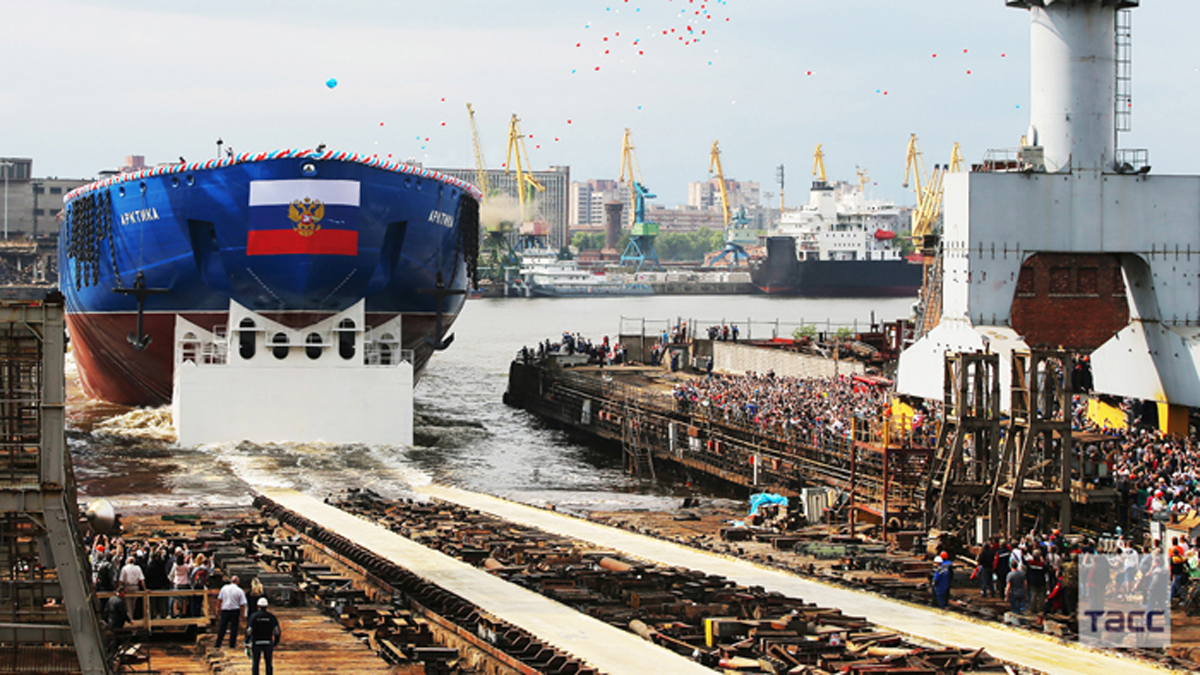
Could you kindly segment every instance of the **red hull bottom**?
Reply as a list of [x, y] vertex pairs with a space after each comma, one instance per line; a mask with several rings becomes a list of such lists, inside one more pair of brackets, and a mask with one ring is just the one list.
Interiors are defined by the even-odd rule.
[[[127, 338], [136, 330], [136, 313], [118, 313], [68, 314], [67, 319], [71, 347], [84, 391], [91, 398], [129, 406], [160, 406], [170, 403], [173, 389], [174, 342], [176, 313], [144, 314], [144, 330], [153, 340], [144, 351], [136, 351]], [[414, 376], [418, 379], [433, 351], [422, 339], [435, 329], [434, 315], [403, 315], [403, 334], [401, 339], [405, 348], [414, 350]], [[177, 314], [207, 330], [227, 322], [228, 313], [183, 313]], [[378, 325], [392, 318], [395, 314], [367, 313], [368, 325]], [[322, 318], [318, 316], [306, 317], [301, 326]], [[443, 317], [447, 330], [455, 317]], [[292, 326], [293, 321], [279, 321]], [[283, 317], [267, 316], [278, 321]]]

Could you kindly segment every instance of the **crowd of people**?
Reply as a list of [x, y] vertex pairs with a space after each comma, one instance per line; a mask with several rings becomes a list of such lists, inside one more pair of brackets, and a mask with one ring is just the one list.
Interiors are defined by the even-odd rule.
[[527, 364], [543, 360], [548, 356], [556, 354], [569, 355], [587, 355], [589, 365], [620, 365], [626, 361], [626, 350], [619, 341], [611, 341], [606, 335], [598, 343], [583, 337], [578, 333], [572, 333], [564, 331], [559, 342], [553, 342], [549, 339], [542, 341], [534, 349], [524, 345], [518, 354], [518, 360]]
[[826, 434], [844, 438], [849, 432], [852, 418], [877, 419], [889, 404], [889, 397], [886, 391], [848, 376], [833, 378], [802, 378], [776, 375], [772, 370], [764, 374], [750, 372], [743, 375], [713, 375], [689, 380], [676, 385], [673, 392], [678, 408], [684, 411], [700, 413], [730, 423], [753, 426], [776, 434], [816, 439]]
[[[124, 630], [129, 623], [143, 619], [143, 601], [129, 601], [130, 595], [145, 591], [206, 590], [214, 569], [213, 562], [203, 554], [190, 552], [185, 542], [171, 550], [166, 541], [135, 541], [88, 532], [85, 536], [94, 587], [97, 591], [113, 593], [101, 608], [101, 617], [107, 627], [114, 631]], [[260, 661], [265, 662], [268, 675], [273, 671], [273, 650], [279, 643], [281, 632], [278, 621], [268, 608], [269, 602], [264, 588], [258, 577], [251, 580], [248, 591], [243, 591], [238, 576], [231, 576], [216, 595], [220, 611], [216, 645], [222, 645], [225, 634], [229, 633], [229, 645], [232, 650], [241, 634], [239, 624], [242, 619], [246, 619], [245, 643], [247, 654], [252, 657], [252, 671], [257, 675]], [[151, 597], [149, 607], [152, 619], [202, 617], [204, 598], [199, 594]]]
[[[94, 585], [97, 591], [121, 591], [132, 593], [149, 590], [205, 589], [214, 566], [201, 552], [193, 556], [185, 545], [177, 547], [172, 551], [165, 542], [130, 542], [121, 538], [98, 535], [87, 541]], [[150, 604], [151, 618], [185, 617], [199, 615], [201, 600], [198, 596], [181, 596], [170, 598], [153, 598]], [[133, 603], [132, 619], [142, 619], [143, 603]]]
[[1127, 526], [1145, 517], [1162, 522], [1170, 519], [1171, 515], [1186, 516], [1200, 513], [1200, 445], [1193, 435], [1167, 435], [1145, 422], [1128, 410], [1135, 405], [1128, 401], [1121, 404], [1129, 413], [1124, 428], [1110, 428], [1097, 423], [1088, 418], [1084, 411], [1086, 399], [1076, 404], [1073, 426], [1078, 429], [1102, 434], [1106, 440], [1088, 442], [1078, 450], [1082, 459], [1105, 464], [1109, 480], [1117, 490], [1122, 500], [1122, 521]]
[[[1076, 614], [1082, 596], [1086, 606], [1100, 607], [1108, 600], [1138, 598], [1146, 609], [1168, 610], [1168, 602], [1185, 600], [1185, 589], [1200, 582], [1200, 540], [1191, 542], [1174, 537], [1166, 548], [1157, 540], [1147, 547], [1138, 547], [1125, 537], [1099, 542], [1088, 539], [1069, 540], [1057, 529], [1047, 534], [1031, 533], [1022, 538], [1009, 540], [996, 536], [981, 546], [971, 578], [979, 585], [982, 597], [1001, 597], [1008, 602], [1010, 611], [1016, 614]], [[947, 607], [954, 572], [953, 562], [945, 551], [935, 559], [931, 587], [935, 603], [943, 609]]]

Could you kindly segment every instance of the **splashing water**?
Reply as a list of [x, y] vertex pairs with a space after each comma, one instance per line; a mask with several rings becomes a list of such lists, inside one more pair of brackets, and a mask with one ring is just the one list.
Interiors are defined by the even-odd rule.
[[177, 434], [173, 424], [172, 413], [169, 405], [156, 408], [139, 408], [99, 422], [93, 428], [94, 433], [118, 436], [125, 438], [158, 441], [172, 443], [177, 440]]

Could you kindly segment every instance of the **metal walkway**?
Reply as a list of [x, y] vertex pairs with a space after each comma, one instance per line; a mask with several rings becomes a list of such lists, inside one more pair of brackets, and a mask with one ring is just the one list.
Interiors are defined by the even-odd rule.
[[415, 543], [380, 526], [342, 511], [297, 491], [261, 488], [260, 492], [280, 505], [353, 541], [474, 604], [488, 612], [526, 630], [557, 648], [570, 653], [609, 675], [657, 673], [712, 675], [711, 670], [626, 632], [441, 553]]
[[[963, 648], [985, 648], [989, 654], [1006, 661], [1053, 674], [1109, 675], [1119, 672], [1123, 675], [1162, 674], [1164, 669], [1133, 660], [1088, 649], [1052, 638], [999, 626], [984, 624], [930, 608], [923, 608], [862, 592], [828, 585], [740, 560], [696, 550], [668, 542], [490, 496], [437, 485], [416, 488], [423, 494], [491, 514], [521, 524], [615, 549], [636, 557], [668, 566], [681, 566], [723, 576], [745, 586], [759, 586], [826, 607], [837, 607], [850, 614], [863, 616], [880, 626], [946, 645]], [[626, 672], [656, 672], [649, 667], [635, 668]], [[505, 618], [512, 620], [506, 611], [497, 613]]]

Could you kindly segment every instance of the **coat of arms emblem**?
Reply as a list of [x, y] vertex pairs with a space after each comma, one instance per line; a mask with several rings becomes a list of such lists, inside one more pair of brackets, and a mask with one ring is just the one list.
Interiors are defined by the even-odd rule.
[[319, 223], [323, 218], [325, 209], [324, 204], [319, 200], [313, 200], [307, 197], [302, 200], [293, 200], [289, 207], [289, 219], [295, 223], [295, 231], [305, 237], [311, 236], [320, 229]]

